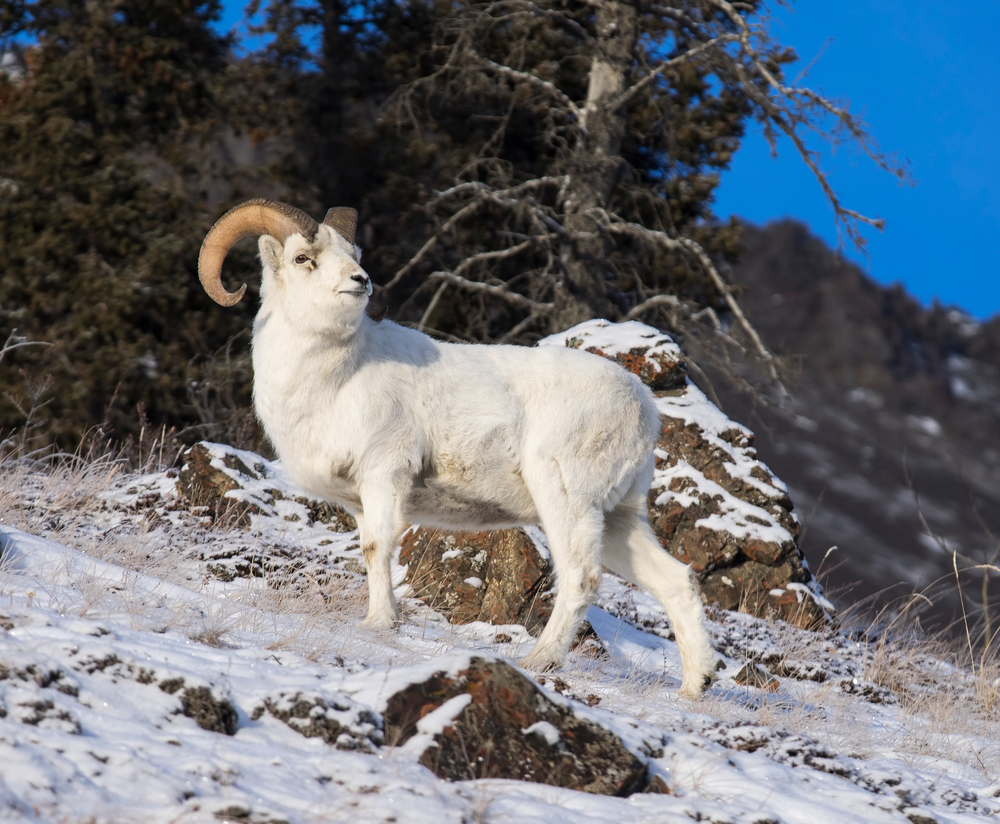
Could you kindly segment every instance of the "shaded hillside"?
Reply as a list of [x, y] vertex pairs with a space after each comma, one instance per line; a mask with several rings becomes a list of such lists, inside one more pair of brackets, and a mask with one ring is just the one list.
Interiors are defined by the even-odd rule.
[[[952, 552], [957, 550], [959, 568], [991, 560], [1000, 528], [1000, 318], [978, 324], [958, 310], [936, 306], [926, 310], [900, 286], [881, 287], [797, 223], [785, 221], [764, 228], [746, 227], [744, 254], [733, 275], [743, 290], [742, 304], [770, 347], [802, 366], [787, 410], [763, 409], [744, 398], [726, 396], [727, 410], [756, 428], [762, 456], [789, 485], [805, 528], [803, 544], [815, 568], [831, 545], [840, 547], [827, 561], [830, 586], [851, 588], [844, 602], [892, 589], [895, 595], [930, 586], [935, 591], [933, 613], [938, 621], [960, 614], [952, 574]], [[976, 600], [969, 608], [981, 617], [981, 571], [966, 574], [966, 593]]]

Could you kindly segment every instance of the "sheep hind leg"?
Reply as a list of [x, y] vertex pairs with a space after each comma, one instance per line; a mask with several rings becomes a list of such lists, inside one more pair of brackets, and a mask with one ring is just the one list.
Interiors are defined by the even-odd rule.
[[689, 567], [676, 559], [660, 546], [645, 516], [645, 501], [621, 503], [606, 519], [603, 562], [612, 570], [628, 580], [643, 587], [658, 599], [666, 612], [675, 634], [682, 662], [683, 677], [680, 693], [688, 697], [697, 698], [711, 682], [715, 658], [704, 623], [701, 598], [693, 573]]
[[598, 506], [575, 517], [570, 516], [570, 509], [563, 500], [551, 513], [540, 512], [543, 527], [549, 540], [552, 562], [556, 580], [556, 591], [552, 613], [534, 648], [520, 662], [525, 668], [538, 671], [558, 667], [563, 661], [579, 625], [596, 596], [600, 580], [600, 544], [603, 527], [603, 512]]

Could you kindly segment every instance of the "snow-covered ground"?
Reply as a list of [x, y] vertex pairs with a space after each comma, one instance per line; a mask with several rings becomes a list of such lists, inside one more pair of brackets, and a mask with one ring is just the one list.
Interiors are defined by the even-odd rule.
[[[561, 671], [534, 677], [646, 752], [670, 792], [609, 798], [519, 781], [444, 782], [418, 764], [416, 746], [385, 740], [380, 713], [390, 693], [433, 672], [458, 667], [472, 652], [517, 659], [534, 641], [519, 627], [453, 626], [401, 590], [404, 624], [396, 635], [364, 629], [364, 575], [357, 535], [313, 520], [293, 488], [259, 506], [247, 525], [209, 518], [177, 497], [175, 470], [127, 475], [105, 460], [69, 469], [42, 471], [7, 463], [0, 474], [0, 820], [79, 822], [540, 822], [914, 822], [978, 822], [1000, 813], [1000, 730], [996, 679], [948, 663], [911, 643], [883, 642], [859, 632], [810, 633], [732, 613], [709, 611], [711, 632], [723, 663], [719, 679], [699, 703], [679, 699], [680, 661], [665, 617], [655, 600], [607, 574], [589, 618], [605, 648], [583, 647]], [[758, 668], [761, 690], [733, 680], [749, 663]], [[307, 720], [288, 712], [303, 701], [312, 706]], [[288, 487], [277, 467], [269, 485]]]

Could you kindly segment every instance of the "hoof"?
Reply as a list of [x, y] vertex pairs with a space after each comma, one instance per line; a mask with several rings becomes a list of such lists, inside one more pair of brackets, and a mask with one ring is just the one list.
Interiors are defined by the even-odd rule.
[[550, 654], [542, 653], [538, 655], [532, 652], [517, 661], [518, 665], [527, 670], [537, 672], [544, 672], [559, 668], [563, 662], [561, 657], [556, 657]]
[[370, 615], [361, 622], [361, 626], [368, 629], [383, 631], [393, 631], [399, 628], [401, 622], [397, 617], [390, 615]]
[[691, 684], [688, 678], [684, 680], [678, 694], [688, 698], [696, 700], [702, 696], [715, 680], [713, 676], [709, 674], [705, 674], [698, 679], [694, 679], [695, 683]]

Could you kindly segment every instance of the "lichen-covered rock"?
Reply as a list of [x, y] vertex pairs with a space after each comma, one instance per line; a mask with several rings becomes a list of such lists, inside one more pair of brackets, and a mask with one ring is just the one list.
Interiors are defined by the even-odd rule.
[[520, 624], [536, 636], [544, 626], [551, 612], [552, 581], [547, 550], [523, 529], [450, 533], [435, 529], [418, 528], [408, 532], [401, 541], [400, 563], [407, 566], [406, 581], [421, 600], [447, 617], [453, 623], [461, 624], [482, 621], [494, 624]]
[[534, 682], [503, 661], [472, 657], [458, 673], [438, 672], [389, 696], [383, 715], [387, 742], [422, 750], [418, 761], [444, 779], [504, 778], [534, 782], [612, 796], [625, 796], [647, 787], [647, 764], [625, 746], [620, 737], [602, 725], [576, 714], [569, 702], [559, 703], [548, 697]]
[[253, 453], [210, 442], [198, 442], [183, 454], [183, 465], [177, 480], [178, 493], [186, 497], [192, 507], [203, 507], [213, 519], [227, 513], [238, 525], [248, 525], [250, 513], [282, 516], [287, 520], [301, 520], [326, 524], [339, 532], [349, 532], [358, 528], [354, 518], [340, 507], [310, 498], [303, 493], [288, 493], [294, 487], [275, 464]]
[[371, 752], [383, 743], [383, 738], [380, 719], [371, 709], [356, 702], [348, 696], [308, 694], [298, 691], [287, 693], [282, 691], [267, 697], [251, 713], [251, 719], [256, 721], [267, 714], [281, 721], [306, 738], [317, 737], [338, 749]]
[[637, 376], [655, 391], [683, 387], [687, 380], [687, 366], [680, 348], [665, 334], [647, 325], [632, 321], [614, 324], [604, 320], [591, 320], [577, 325], [563, 333], [544, 339], [542, 345], [564, 345], [571, 348], [578, 348], [613, 360]]

